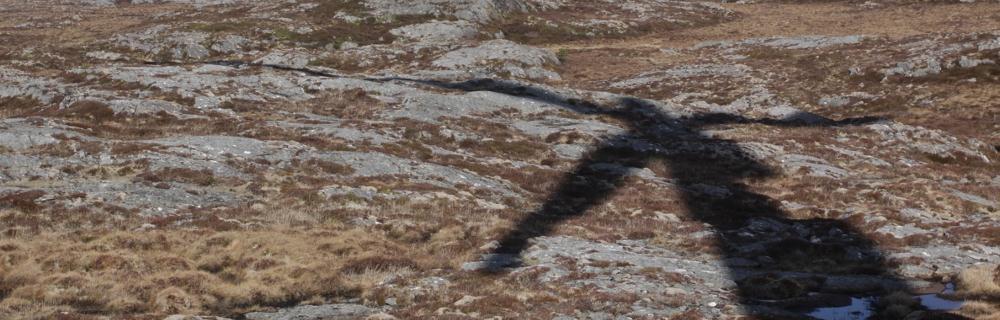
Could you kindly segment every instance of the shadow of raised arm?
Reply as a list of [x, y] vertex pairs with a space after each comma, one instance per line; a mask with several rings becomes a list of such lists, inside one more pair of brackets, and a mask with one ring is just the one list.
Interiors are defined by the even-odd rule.
[[[730, 124], [762, 124], [771, 126], [786, 127], [834, 127], [863, 125], [887, 121], [889, 118], [871, 116], [847, 118], [839, 120], [835, 120], [823, 117], [811, 113], [801, 112], [781, 119], [769, 118], [749, 118], [738, 115], [726, 113], [700, 113], [690, 117], [686, 117], [679, 119], [683, 122], [691, 124], [709, 125]], [[810, 120], [801, 120], [806, 117]]]

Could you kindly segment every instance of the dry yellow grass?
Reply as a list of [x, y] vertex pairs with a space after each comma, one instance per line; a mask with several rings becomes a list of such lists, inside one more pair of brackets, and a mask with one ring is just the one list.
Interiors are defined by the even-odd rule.
[[1000, 281], [997, 281], [997, 266], [987, 265], [982, 265], [965, 270], [958, 275], [958, 291], [963, 294], [976, 296], [993, 297], [1000, 298]]
[[976, 319], [988, 319], [993, 320], [1000, 319], [1000, 266], [992, 265], [982, 265], [967, 269], [960, 273], [957, 278], [957, 289], [956, 296], [967, 300], [958, 311], [959, 314]]
[[[382, 305], [387, 295], [380, 286], [388, 279], [416, 278], [433, 270], [456, 270], [461, 263], [473, 260], [485, 238], [495, 236], [503, 222], [492, 216], [477, 223], [461, 222], [456, 216], [474, 213], [452, 203], [375, 202], [355, 209], [331, 209], [291, 198], [274, 200], [268, 205], [199, 211], [150, 219], [158, 228], [146, 231], [130, 231], [141, 222], [130, 220], [117, 228], [72, 228], [68, 226], [46, 225], [23, 219], [4, 220], [14, 224], [29, 224], [37, 227], [0, 237], [0, 319], [45, 319], [64, 314], [79, 316], [99, 315], [113, 318], [154, 317], [172, 314], [203, 314], [234, 316], [247, 312], [303, 304], [321, 304], [360, 298], [363, 303]], [[353, 216], [372, 217], [397, 221], [373, 226], [353, 226], [342, 223]], [[15, 208], [6, 211], [5, 219], [27, 215], [41, 219], [55, 211], [32, 213]], [[441, 294], [441, 303], [449, 303], [449, 292]], [[178, 221], [191, 221], [178, 228]]]
[[27, 239], [10, 239], [0, 242], [0, 318], [46, 318], [61, 312], [113, 315], [138, 314], [161, 315], [179, 313], [205, 313], [231, 315], [252, 310], [305, 303], [321, 303], [338, 299], [360, 297], [365, 291], [390, 276], [407, 274], [428, 267], [444, 267], [445, 259], [432, 262], [399, 258], [406, 249], [388, 239], [362, 229], [312, 228], [308, 230], [293, 229], [222, 232], [179, 230], [139, 232], [112, 232], [105, 234], [43, 234]]
[[976, 301], [970, 301], [964, 303], [958, 311], [961, 314], [975, 319], [986, 320], [995, 320], [1000, 319], [1000, 307], [995, 303], [991, 303]]

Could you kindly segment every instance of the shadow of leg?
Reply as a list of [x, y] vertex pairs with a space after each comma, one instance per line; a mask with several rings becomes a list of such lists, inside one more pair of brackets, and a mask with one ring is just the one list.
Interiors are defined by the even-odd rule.
[[574, 217], [582, 215], [589, 209], [606, 201], [622, 183], [624, 179], [629, 173], [630, 168], [641, 167], [645, 164], [647, 158], [632, 151], [609, 145], [600, 148], [586, 156], [584, 160], [570, 173], [566, 175], [557, 188], [542, 206], [516, 223], [513, 229], [502, 238], [493, 252], [486, 257], [482, 269], [491, 272], [518, 265], [520, 255], [528, 246], [529, 239], [549, 234], [559, 224]]
[[[717, 245], [732, 278], [738, 285], [738, 294], [747, 312], [764, 317], [794, 316], [796, 311], [805, 311], [819, 306], [842, 305], [851, 302], [850, 296], [871, 295], [908, 290], [906, 284], [892, 275], [876, 245], [856, 229], [841, 221], [828, 219], [790, 219], [775, 200], [750, 190], [740, 182], [747, 177], [766, 178], [773, 174], [762, 164], [744, 157], [736, 144], [721, 140], [705, 139], [704, 144], [712, 147], [712, 153], [678, 155], [668, 159], [690, 216], [711, 226], [716, 232]], [[705, 184], [726, 189], [725, 196], [708, 194], [699, 191]], [[720, 159], [717, 154], [738, 155]]]

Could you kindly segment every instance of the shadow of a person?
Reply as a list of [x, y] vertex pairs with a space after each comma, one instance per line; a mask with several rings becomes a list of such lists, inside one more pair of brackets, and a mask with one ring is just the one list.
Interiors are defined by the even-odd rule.
[[[672, 116], [639, 99], [621, 98], [614, 109], [606, 110], [588, 102], [573, 101], [559, 93], [542, 88], [505, 80], [477, 79], [461, 82], [449, 82], [392, 76], [388, 77], [359, 77], [355, 79], [376, 82], [403, 82], [461, 91], [489, 91], [538, 101], [562, 107], [578, 113], [608, 115], [623, 121], [629, 127], [626, 133], [606, 140], [585, 156], [572, 172], [567, 174], [545, 203], [521, 219], [501, 240], [485, 262], [484, 272], [496, 272], [520, 263], [518, 257], [527, 249], [530, 239], [550, 234], [561, 223], [584, 214], [590, 209], [608, 200], [625, 182], [629, 170], [608, 170], [608, 163], [618, 168], [641, 168], [654, 161], [665, 161], [690, 217], [711, 226], [714, 231], [714, 239], [732, 279], [737, 283], [737, 295], [748, 313], [771, 318], [777, 315], [768, 309], [762, 313], [755, 307], [782, 299], [790, 302], [775, 304], [780, 307], [808, 305], [810, 299], [799, 299], [821, 288], [830, 289], [828, 276], [846, 275], [850, 279], [832, 289], [853, 294], [864, 292], [872, 294], [911, 290], [905, 282], [894, 277], [874, 242], [843, 221], [828, 219], [793, 220], [786, 215], [773, 198], [751, 191], [740, 181], [750, 178], [760, 179], [777, 175], [772, 169], [745, 152], [736, 142], [713, 137], [701, 131], [703, 127], [726, 124], [760, 124], [791, 127], [808, 126], [832, 127], [870, 123], [882, 119], [869, 117], [836, 121], [812, 115], [782, 119], [752, 119], [730, 114], [708, 113], [682, 117]], [[735, 231], [761, 220], [783, 225], [796, 225], [815, 234], [823, 232], [824, 237], [812, 237], [799, 231], [797, 235], [780, 234], [773, 228], [764, 228], [764, 239], [747, 239]], [[256, 65], [332, 78], [351, 78], [318, 70], [234, 61], [220, 61], [215, 64], [241, 66]], [[764, 265], [754, 270], [748, 270], [740, 258], [761, 260]], [[629, 145], [629, 141], [642, 141], [655, 147], [638, 150]], [[726, 196], [703, 191], [703, 186], [721, 187]], [[782, 318], [789, 313], [778, 313]]]
[[[785, 300], [804, 307], [809, 301], [801, 299], [823, 286], [824, 279], [814, 275], [867, 275], [870, 283], [855, 284], [855, 288], [874, 293], [908, 289], [903, 282], [893, 278], [875, 244], [850, 225], [838, 220], [826, 219], [790, 220], [773, 198], [749, 190], [741, 181], [748, 178], [764, 178], [776, 175], [773, 170], [745, 152], [736, 142], [712, 137], [700, 131], [707, 126], [725, 124], [763, 124], [775, 126], [842, 126], [869, 123], [880, 119], [861, 118], [836, 121], [814, 116], [808, 121], [764, 119], [750, 119], [735, 115], [711, 113], [682, 117], [673, 117], [638, 99], [624, 98], [618, 101], [619, 108], [606, 110], [577, 103], [568, 103], [557, 94], [533, 87], [515, 87], [486, 80], [448, 85], [468, 91], [486, 90], [554, 103], [582, 113], [609, 115], [629, 125], [627, 133], [606, 140], [585, 156], [572, 172], [567, 174], [544, 204], [518, 221], [486, 258], [484, 272], [499, 272], [520, 262], [517, 258], [528, 248], [530, 239], [550, 234], [555, 227], [567, 220], [585, 214], [589, 209], [605, 202], [626, 180], [629, 170], [611, 170], [607, 168], [642, 168], [654, 161], [665, 161], [690, 217], [710, 225], [715, 232], [715, 244], [719, 249], [732, 278], [739, 285], [737, 294], [749, 313], [757, 309], [750, 308], [766, 301]], [[823, 234], [821, 238], [773, 234], [755, 239], [743, 239], [734, 231], [762, 218], [785, 225], [795, 224]], [[745, 266], [733, 261], [766, 261], [763, 266], [748, 270]], [[628, 141], [640, 141], [655, 147], [640, 151], [629, 145]], [[703, 189], [705, 185], [724, 188], [726, 195], [721, 197]]]

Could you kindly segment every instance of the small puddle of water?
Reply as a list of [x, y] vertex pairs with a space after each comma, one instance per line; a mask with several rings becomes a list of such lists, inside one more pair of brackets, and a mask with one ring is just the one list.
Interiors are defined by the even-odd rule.
[[[870, 318], [873, 314], [872, 307], [878, 296], [870, 296], [866, 297], [851, 297], [851, 304], [843, 307], [818, 308], [807, 314], [810, 316], [818, 319], [827, 320], [861, 320]], [[927, 294], [917, 296], [923, 306], [929, 310], [943, 311], [954, 310], [960, 308], [963, 302], [945, 299], [940, 297], [939, 294]], [[954, 284], [948, 284], [942, 293], [950, 293], [954, 292]]]
[[841, 307], [819, 308], [808, 314], [810, 316], [818, 319], [829, 320], [856, 320], [867, 319], [873, 315], [872, 308], [874, 297], [867, 297], [859, 298], [851, 297], [851, 302], [849, 305]]
[[[964, 301], [955, 301], [941, 298], [938, 294], [927, 294], [918, 296], [921, 302], [921, 304], [929, 310], [955, 310], [961, 307]], [[947, 284], [946, 287], [942, 293], [947, 294], [954, 293], [954, 284]]]

